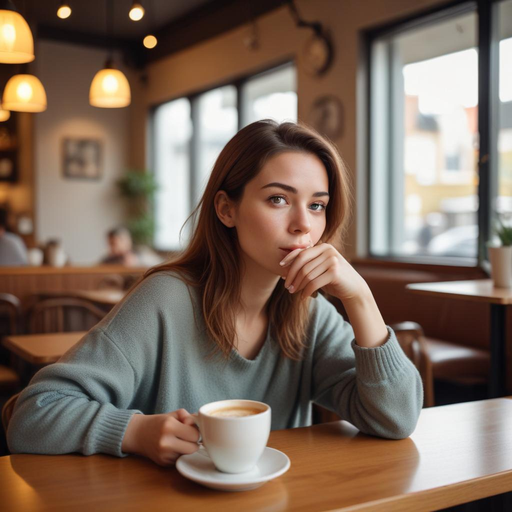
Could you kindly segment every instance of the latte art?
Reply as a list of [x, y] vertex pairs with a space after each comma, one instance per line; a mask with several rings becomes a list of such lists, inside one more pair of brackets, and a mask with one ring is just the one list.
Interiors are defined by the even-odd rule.
[[234, 418], [250, 416], [256, 415], [261, 413], [265, 411], [256, 408], [242, 407], [229, 407], [215, 410], [208, 413], [209, 416], [230, 418]]

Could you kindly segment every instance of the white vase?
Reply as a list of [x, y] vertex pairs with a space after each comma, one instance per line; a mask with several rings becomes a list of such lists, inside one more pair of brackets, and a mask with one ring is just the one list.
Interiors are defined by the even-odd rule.
[[42, 250], [38, 248], [32, 248], [27, 251], [28, 262], [30, 266], [38, 266], [42, 265], [44, 257], [44, 254]]
[[500, 247], [488, 247], [489, 257], [491, 268], [491, 274], [495, 287], [500, 288], [512, 288], [512, 246], [502, 246]]

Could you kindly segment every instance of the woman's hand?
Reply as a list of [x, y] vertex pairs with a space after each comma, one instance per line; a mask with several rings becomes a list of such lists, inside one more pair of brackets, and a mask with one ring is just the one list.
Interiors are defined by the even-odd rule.
[[180, 409], [167, 414], [144, 415], [134, 414], [127, 427], [122, 444], [122, 452], [127, 453], [133, 453], [147, 457], [159, 465], [164, 466], [173, 465], [181, 454], [192, 454], [198, 450], [199, 432], [195, 425], [192, 415], [184, 409]]
[[280, 263], [283, 268], [283, 277], [285, 281], [285, 286], [291, 294], [301, 292], [301, 298], [305, 299], [321, 288], [331, 295], [335, 296], [343, 302], [349, 301], [359, 296], [368, 289], [366, 282], [332, 245], [325, 243], [321, 243], [313, 247], [304, 249], [297, 249], [288, 254]]

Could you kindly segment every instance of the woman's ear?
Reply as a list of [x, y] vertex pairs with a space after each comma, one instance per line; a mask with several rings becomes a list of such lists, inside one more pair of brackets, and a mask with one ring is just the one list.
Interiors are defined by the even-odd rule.
[[223, 224], [229, 228], [235, 227], [235, 207], [234, 203], [230, 200], [225, 191], [217, 191], [214, 202], [216, 212], [218, 217]]

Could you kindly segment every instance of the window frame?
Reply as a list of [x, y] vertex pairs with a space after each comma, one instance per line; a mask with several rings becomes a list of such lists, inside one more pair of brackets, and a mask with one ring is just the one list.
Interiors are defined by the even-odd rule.
[[[205, 88], [197, 89], [187, 94], [173, 96], [157, 103], [151, 104], [149, 108], [149, 119], [147, 135], [149, 143], [147, 147], [149, 148], [148, 159], [149, 169], [154, 169], [156, 155], [155, 134], [156, 130], [155, 126], [156, 112], [159, 107], [170, 102], [182, 99], [187, 99], [190, 104], [190, 111], [192, 126], [192, 134], [189, 145], [189, 196], [188, 200], [191, 207], [192, 212], [195, 207], [197, 202], [196, 191], [198, 187], [199, 173], [195, 149], [199, 143], [198, 138], [197, 124], [199, 112], [198, 111], [198, 100], [200, 96], [214, 90], [228, 86], [233, 86], [236, 88], [237, 106], [237, 132], [243, 127], [243, 121], [246, 117], [245, 106], [242, 100], [242, 91], [246, 83], [254, 79], [279, 70], [288, 66], [293, 66], [297, 69], [295, 58], [287, 58], [284, 60], [280, 60], [248, 74], [240, 75], [234, 78], [217, 82], [216, 84]], [[165, 248], [155, 247], [160, 251], [174, 251], [176, 248]], [[299, 111], [299, 98], [297, 95], [298, 109]]]
[[[375, 260], [416, 264], [432, 266], [470, 267], [483, 269], [487, 274], [491, 270], [487, 257], [486, 241], [490, 239], [492, 218], [491, 205], [498, 188], [498, 152], [497, 145], [498, 127], [499, 47], [498, 4], [506, 0], [455, 0], [430, 9], [419, 11], [413, 15], [388, 24], [368, 29], [362, 32], [363, 85], [364, 93], [362, 120], [364, 125], [362, 132], [365, 136], [366, 144], [360, 153], [367, 176], [366, 181], [366, 209], [360, 213], [367, 219], [365, 236], [366, 254], [369, 259]], [[478, 20], [477, 36], [478, 64], [478, 131], [479, 137], [477, 194], [479, 203], [477, 212], [478, 236], [476, 260], [459, 257], [397, 256], [372, 254], [370, 244], [372, 229], [372, 160], [371, 148], [373, 147], [371, 98], [372, 82], [372, 48], [375, 41], [385, 36], [391, 36], [470, 12], [476, 12]]]

